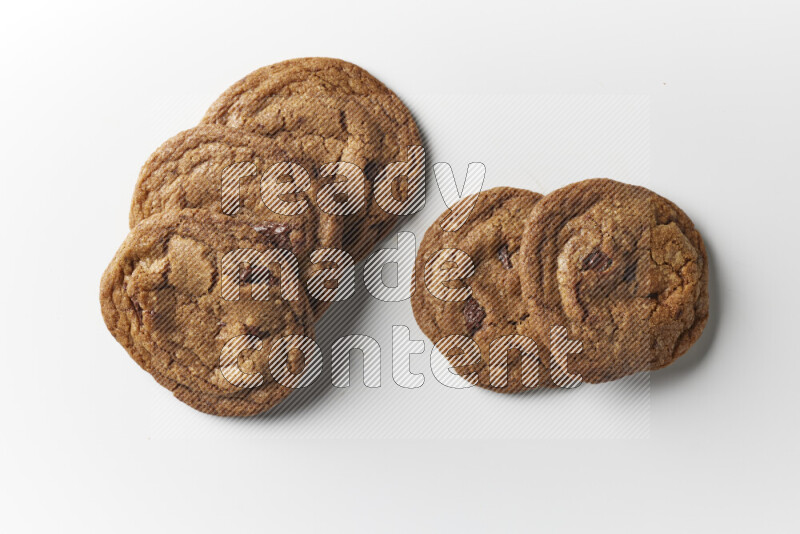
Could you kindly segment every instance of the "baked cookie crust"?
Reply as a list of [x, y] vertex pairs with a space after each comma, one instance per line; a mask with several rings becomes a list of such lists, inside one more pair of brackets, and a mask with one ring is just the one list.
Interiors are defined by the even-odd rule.
[[[257, 266], [246, 265], [237, 273], [240, 299], [225, 300], [220, 292], [226, 275], [220, 268], [222, 256], [233, 250], [247, 248], [260, 253], [277, 248], [292, 250], [284, 232], [258, 232], [248, 225], [212, 211], [187, 209], [156, 214], [137, 225], [129, 234], [102, 277], [100, 291], [102, 315], [110, 332], [140, 366], [184, 403], [209, 414], [240, 416], [259, 414], [275, 406], [293, 391], [271, 378], [269, 366], [270, 349], [275, 339], [290, 335], [313, 336], [313, 314], [302, 286], [294, 301], [280, 298], [278, 285], [283, 273], [270, 266], [265, 272], [256, 272]], [[236, 387], [225, 377], [220, 364], [223, 348], [232, 338], [245, 335], [255, 336], [262, 341], [262, 349], [243, 352], [236, 362], [243, 373], [261, 373], [264, 378], [262, 386], [248, 388]], [[302, 372], [305, 360], [292, 351], [286, 364], [293, 374]], [[251, 299], [257, 283], [266, 284], [271, 297], [267, 300]]]
[[[477, 194], [478, 198], [465, 223], [456, 231], [446, 231], [442, 228], [446, 220], [465, 208], [474, 197], [467, 197], [440, 216], [426, 232], [417, 255], [415, 272], [416, 286], [411, 301], [416, 320], [425, 335], [431, 339], [448, 359], [458, 374], [477, 386], [500, 392], [518, 392], [528, 387], [523, 381], [523, 374], [536, 372], [541, 377], [543, 369], [533, 354], [523, 355], [521, 350], [509, 350], [506, 364], [490, 358], [491, 343], [505, 336], [522, 335], [521, 325], [527, 319], [528, 313], [521, 295], [519, 269], [521, 265], [520, 248], [524, 225], [532, 209], [542, 196], [534, 192], [508, 187], [498, 187]], [[452, 258], [439, 252], [456, 249], [467, 255], [474, 266], [474, 273], [464, 281], [471, 294], [463, 300], [448, 301], [432, 293], [426, 282], [434, 283], [437, 276], [444, 275]], [[463, 348], [443, 346], [440, 340], [451, 335], [463, 336], [475, 342], [480, 350], [480, 360], [466, 363], [463, 357]], [[492, 365], [497, 376], [504, 378], [492, 380]], [[451, 289], [457, 289], [455, 283], [445, 282]]]
[[[390, 232], [398, 217], [383, 210], [375, 200], [374, 181], [387, 164], [408, 160], [408, 147], [422, 145], [420, 133], [410, 112], [398, 97], [382, 83], [362, 68], [340, 59], [318, 58], [293, 59], [258, 69], [228, 88], [211, 106], [202, 120], [202, 124], [219, 124], [273, 139], [281, 143], [300, 146], [305, 154], [324, 163], [346, 162], [358, 166], [366, 175], [366, 207], [359, 213], [345, 216], [344, 248], [358, 261], [366, 256], [375, 244]], [[408, 188], [400, 182], [391, 190], [398, 201], [407, 198]]]
[[523, 235], [521, 249], [521, 275], [522, 289], [530, 316], [525, 326], [536, 335], [547, 338], [554, 326], [566, 327], [571, 339], [582, 342], [582, 351], [569, 355], [569, 373], [579, 373], [587, 382], [605, 382], [641, 371], [662, 368], [686, 352], [699, 337], [707, 321], [709, 310], [707, 253], [701, 236], [685, 213], [673, 203], [647, 189], [606, 179], [593, 179], [576, 183], [550, 193], [533, 208]]

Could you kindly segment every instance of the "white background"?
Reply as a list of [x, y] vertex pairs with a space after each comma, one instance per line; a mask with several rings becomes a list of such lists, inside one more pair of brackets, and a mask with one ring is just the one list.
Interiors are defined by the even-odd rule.
[[[2, 204], [2, 353], [6, 371], [0, 389], [0, 525], [4, 531], [217, 531], [243, 528], [316, 531], [519, 530], [625, 532], [797, 530], [798, 357], [795, 339], [798, 259], [794, 213], [798, 191], [798, 5], [788, 2], [549, 2], [545, 5], [491, 3], [440, 5], [428, 1], [379, 7], [376, 3], [184, 4], [13, 4], [0, 15]], [[319, 439], [328, 434], [311, 431], [303, 438], [266, 419], [242, 427], [186, 410], [136, 367], [104, 329], [97, 300], [98, 277], [126, 233], [128, 202], [139, 166], [165, 138], [194, 124], [218, 93], [255, 67], [309, 54], [341, 57], [367, 68], [409, 103], [426, 135], [435, 161], [447, 161], [462, 174], [469, 159], [487, 163], [487, 185], [525, 185], [548, 192], [572, 171], [598, 176], [622, 168], [639, 136], [609, 144], [608, 152], [570, 153], [569, 146], [603, 146], [599, 141], [564, 139], [545, 152], [533, 134], [527, 153], [525, 120], [504, 131], [501, 121], [514, 118], [508, 103], [541, 102], [541, 95], [560, 95], [550, 112], [575, 125], [580, 119], [562, 112], [571, 95], [642, 95], [649, 103], [648, 165], [614, 177], [642, 183], [680, 204], [705, 236], [712, 262], [712, 321], [697, 347], [674, 365], [651, 376], [646, 439], [463, 439], [429, 439], [435, 432], [386, 432], [387, 439]], [[331, 428], [360, 421], [343, 408], [346, 397], [329, 395], [297, 412], [297, 419], [331, 413]], [[406, 308], [368, 304], [377, 338]], [[427, 405], [424, 422], [466, 417], [451, 394], [447, 405]], [[439, 212], [434, 203], [407, 224], [423, 230]], [[464, 390], [465, 409], [483, 392]], [[593, 123], [609, 111], [595, 105]], [[519, 105], [534, 117], [543, 107]], [[522, 398], [535, 414], [537, 397]]]

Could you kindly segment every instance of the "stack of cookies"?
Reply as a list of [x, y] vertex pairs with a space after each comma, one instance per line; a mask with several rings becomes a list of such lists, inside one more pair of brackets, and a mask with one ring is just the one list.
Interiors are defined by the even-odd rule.
[[[641, 371], [659, 369], [675, 361], [699, 338], [708, 318], [708, 262], [704, 243], [690, 219], [675, 204], [644, 188], [604, 179], [590, 179], [570, 185], [546, 195], [501, 186], [462, 200], [445, 213], [427, 230], [418, 253], [415, 272], [417, 281], [411, 304], [418, 324], [460, 375], [471, 383], [497, 392], [514, 392], [537, 387], [571, 387], [583, 382], [607, 382]], [[452, 220], [466, 221], [453, 229]]]
[[[131, 204], [129, 233], [101, 280], [101, 306], [106, 325], [135, 361], [179, 399], [202, 412], [220, 415], [252, 415], [268, 410], [292, 392], [285, 381], [274, 380], [275, 367], [300, 376], [306, 363], [300, 350], [283, 351], [284, 361], [276, 363], [270, 348], [275, 340], [313, 336], [314, 326], [329, 302], [309, 297], [306, 282], [325, 266], [325, 256], [310, 262], [314, 250], [343, 250], [357, 263], [390, 231], [399, 213], [384, 209], [386, 197], [403, 203], [412, 193], [402, 179], [385, 181], [385, 170], [394, 163], [408, 161], [409, 147], [421, 146], [420, 134], [409, 111], [392, 91], [360, 67], [337, 59], [309, 58], [292, 60], [258, 69], [230, 87], [211, 106], [199, 125], [168, 140], [152, 154], [141, 170]], [[223, 269], [225, 253], [240, 251], [229, 270]], [[287, 273], [296, 273], [301, 283], [291, 287]], [[252, 298], [223, 294], [232, 287]], [[292, 298], [280, 298], [288, 287]], [[240, 346], [229, 346], [233, 339], [240, 340]], [[255, 258], [270, 259], [259, 265]]]

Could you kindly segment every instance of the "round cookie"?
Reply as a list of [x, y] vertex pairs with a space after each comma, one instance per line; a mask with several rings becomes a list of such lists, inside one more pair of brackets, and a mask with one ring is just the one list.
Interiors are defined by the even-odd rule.
[[565, 327], [570, 340], [581, 342], [580, 351], [567, 355], [568, 373], [579, 373], [586, 382], [606, 382], [643, 370], [663, 368], [684, 353], [699, 338], [708, 318], [708, 262], [703, 240], [691, 221], [676, 205], [647, 189], [606, 179], [591, 179], [570, 185], [547, 195], [532, 211], [522, 239], [521, 256], [522, 290], [531, 316], [525, 325], [547, 340], [553, 327]]
[[[521, 262], [519, 248], [525, 222], [541, 195], [529, 191], [506, 187], [498, 187], [478, 194], [478, 198], [465, 223], [455, 231], [445, 231], [446, 219], [465, 212], [474, 196], [463, 199], [450, 210], [444, 212], [426, 232], [417, 254], [415, 273], [415, 290], [411, 299], [414, 315], [424, 334], [432, 340], [461, 376], [476, 385], [499, 392], [514, 392], [535, 386], [531, 379], [534, 370], [540, 377], [543, 369], [530, 346], [519, 344], [529, 350], [509, 350], [506, 361], [490, 358], [491, 344], [508, 336], [522, 335], [521, 324], [527, 317], [527, 311], [520, 296], [519, 266]], [[471, 361], [464, 358], [465, 346], [450, 346], [440, 340], [456, 334], [473, 341], [480, 350], [480, 357], [473, 353]], [[474, 271], [467, 279], [468, 272], [452, 268], [454, 261], [463, 266], [464, 253], [470, 258]], [[444, 280], [465, 277], [464, 283]], [[444, 294], [440, 282], [450, 290]], [[469, 296], [463, 291], [464, 286], [469, 287]]]
[[[217, 125], [202, 125], [180, 133], [167, 141], [152, 154], [141, 170], [134, 192], [130, 214], [130, 228], [152, 215], [163, 211], [197, 208], [223, 213], [223, 176], [238, 176], [238, 189], [232, 180], [226, 189], [239, 204], [233, 214], [231, 202], [226, 202], [226, 209], [231, 216], [249, 224], [258, 230], [271, 230], [277, 224], [284, 228], [307, 276], [309, 271], [308, 254], [316, 248], [341, 248], [342, 218], [319, 210], [314, 198], [320, 187], [331, 180], [320, 180], [316, 175], [317, 163], [308, 157], [297, 157], [303, 153], [292, 141], [280, 142]], [[271, 199], [273, 211], [263, 200], [261, 178], [267, 171], [283, 163], [300, 166], [303, 170], [294, 171], [301, 176], [295, 179], [287, 173], [287, 165], [280, 166], [281, 170], [269, 176], [265, 191], [277, 191], [280, 186], [289, 191], [305, 178], [307, 191], [281, 194]], [[322, 315], [328, 303], [314, 300], [313, 305], [317, 316]], [[279, 186], [278, 181], [288, 182]], [[296, 212], [304, 205], [302, 212]]]
[[[411, 114], [398, 97], [383, 84], [358, 66], [334, 58], [300, 58], [282, 62], [258, 69], [227, 89], [208, 110], [201, 123], [221, 124], [285, 142], [291, 141], [304, 146], [304, 153], [323, 163], [347, 162], [359, 166], [366, 174], [366, 207], [359, 213], [346, 216], [345, 248], [357, 261], [365, 257], [374, 245], [391, 230], [398, 217], [383, 210], [374, 200], [373, 181], [387, 164], [408, 160], [408, 146], [421, 146], [421, 137]], [[408, 197], [408, 187], [399, 179], [392, 189], [392, 196], [401, 201]]]
[[[313, 336], [312, 313], [302, 285], [291, 300], [282, 298], [281, 282], [288, 274], [268, 265], [259, 265], [254, 261], [242, 262], [235, 274], [221, 268], [223, 256], [236, 249], [251, 249], [260, 254], [275, 248], [291, 249], [285, 233], [260, 232], [230, 217], [204, 210], [164, 211], [143, 221], [131, 231], [103, 275], [100, 288], [101, 309], [108, 329], [138, 364], [179, 399], [192, 407], [210, 414], [241, 416], [258, 414], [278, 405], [293, 389], [273, 379], [270, 370], [270, 349], [276, 340], [288, 335]], [[231, 340], [244, 334], [261, 339], [262, 348], [230, 352]], [[304, 369], [304, 356], [291, 350], [285, 365], [290, 372], [300, 374]], [[252, 378], [261, 372], [262, 382], [258, 385], [231, 382], [231, 369], [238, 369]], [[223, 298], [223, 287], [239, 288], [239, 299]], [[234, 360], [223, 361], [224, 350], [228, 350]]]

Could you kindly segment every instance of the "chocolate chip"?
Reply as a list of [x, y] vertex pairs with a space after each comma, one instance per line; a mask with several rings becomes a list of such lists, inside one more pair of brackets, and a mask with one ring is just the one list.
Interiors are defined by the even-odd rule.
[[471, 335], [482, 327], [482, 323], [486, 315], [484, 310], [474, 298], [470, 297], [464, 304], [463, 313], [468, 331]]
[[498, 250], [497, 255], [499, 260], [505, 269], [509, 270], [513, 267], [511, 263], [507, 244], [505, 244]]
[[248, 264], [247, 264], [240, 267], [239, 277], [240, 283], [245, 284], [249, 283], [251, 279], [252, 273], [252, 267]]
[[377, 177], [381, 170], [381, 165], [377, 161], [371, 160], [367, 162], [364, 168], [364, 174], [367, 180], [374, 181]]
[[583, 260], [581, 270], [585, 271], [590, 270], [601, 272], [605, 271], [612, 265], [612, 259], [598, 249], [595, 249], [591, 252]]
[[635, 279], [636, 271], [636, 266], [637, 268], [636, 262], [632, 264], [628, 265], [625, 269], [623, 273], [622, 280], [625, 282], [630, 282]]
[[245, 325], [245, 330], [246, 334], [262, 339], [268, 335], [269, 335], [269, 332], [255, 325]]
[[252, 227], [259, 233], [262, 242], [280, 248], [288, 249], [291, 245], [290, 236], [290, 231], [291, 229], [288, 225], [280, 223], [268, 223], [266, 224], [259, 225]]
[[254, 267], [248, 264], [246, 264], [240, 268], [240, 283], [245, 284], [260, 282], [266, 283], [268, 285], [272, 283], [272, 274], [268, 268], [258, 266]]

